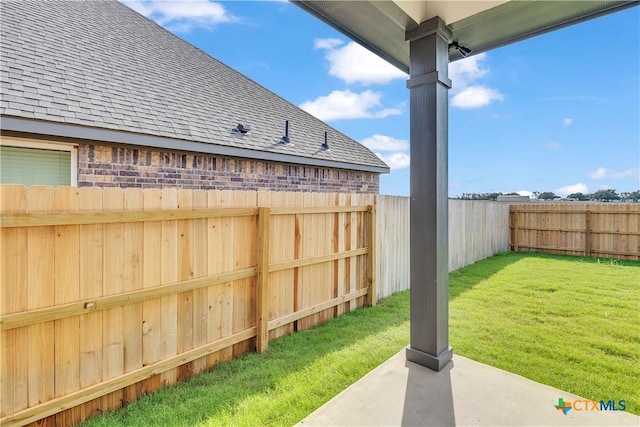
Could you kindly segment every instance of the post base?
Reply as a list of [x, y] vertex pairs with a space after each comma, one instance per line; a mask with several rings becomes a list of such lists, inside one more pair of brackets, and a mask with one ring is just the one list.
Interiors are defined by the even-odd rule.
[[451, 346], [447, 348], [435, 356], [407, 346], [406, 353], [406, 358], [410, 361], [436, 371], [440, 371], [452, 360], [453, 350]]

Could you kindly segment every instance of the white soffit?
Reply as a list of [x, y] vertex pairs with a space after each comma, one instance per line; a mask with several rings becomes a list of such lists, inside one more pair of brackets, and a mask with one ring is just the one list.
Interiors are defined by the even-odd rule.
[[447, 25], [492, 8], [499, 5], [507, 2], [509, 0], [491, 1], [454, 1], [450, 0], [438, 1], [417, 1], [397, 0], [393, 2], [416, 22], [420, 23], [438, 15]]

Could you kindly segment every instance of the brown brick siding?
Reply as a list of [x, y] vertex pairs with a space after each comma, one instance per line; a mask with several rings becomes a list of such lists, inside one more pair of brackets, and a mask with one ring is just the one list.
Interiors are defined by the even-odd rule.
[[78, 148], [78, 186], [155, 188], [172, 187], [191, 189], [252, 190], [264, 189], [280, 191], [353, 192], [375, 194], [379, 193], [379, 177], [377, 173], [279, 163], [257, 160], [224, 157], [213, 155], [150, 150], [89, 144], [80, 144]]

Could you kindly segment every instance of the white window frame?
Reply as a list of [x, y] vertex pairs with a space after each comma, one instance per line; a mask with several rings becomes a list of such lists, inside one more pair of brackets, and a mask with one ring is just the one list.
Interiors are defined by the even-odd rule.
[[0, 139], [0, 145], [24, 148], [44, 149], [58, 151], [67, 151], [71, 153], [71, 169], [70, 173], [71, 181], [71, 186], [77, 187], [78, 167], [78, 144], [59, 142], [52, 142], [44, 140], [25, 138], [21, 138], [2, 136]]

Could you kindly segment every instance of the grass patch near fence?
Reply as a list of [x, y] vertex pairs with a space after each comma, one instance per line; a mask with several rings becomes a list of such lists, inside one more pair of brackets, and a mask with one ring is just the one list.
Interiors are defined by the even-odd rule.
[[262, 354], [246, 354], [234, 360], [221, 363], [210, 372], [201, 374], [188, 381], [171, 386], [141, 398], [122, 409], [88, 420], [85, 426], [112, 426], [116, 425], [139, 426], [147, 425], [168, 426], [234, 426], [293, 425], [407, 345], [409, 332], [409, 298], [406, 292], [384, 299], [374, 308], [359, 309], [310, 330], [306, 330], [270, 342], [268, 350]]
[[[628, 412], [640, 414], [640, 394], [637, 384], [640, 370], [640, 263], [587, 259], [563, 256], [509, 253], [498, 255], [450, 273], [450, 340], [456, 353], [593, 400], [626, 399]], [[360, 309], [311, 330], [304, 331], [271, 342], [267, 353], [245, 355], [235, 360], [221, 363], [212, 371], [144, 397], [123, 409], [89, 420], [86, 426], [195, 425], [218, 426], [293, 425], [408, 344], [409, 336], [409, 293], [403, 292], [382, 300], [375, 308]]]
[[640, 263], [535, 254], [510, 254], [496, 256], [451, 273], [450, 341], [455, 353], [593, 400], [627, 400], [627, 411], [640, 415], [640, 388], [637, 383], [640, 376]]

